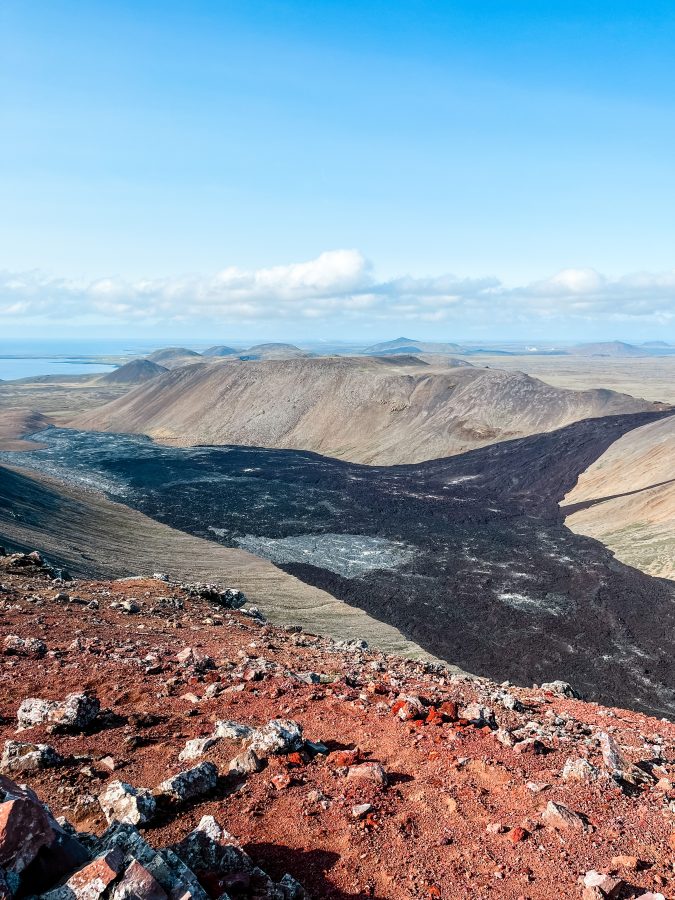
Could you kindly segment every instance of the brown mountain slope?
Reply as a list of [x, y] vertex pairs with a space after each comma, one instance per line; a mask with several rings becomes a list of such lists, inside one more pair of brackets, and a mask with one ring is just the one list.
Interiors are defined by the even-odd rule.
[[675, 416], [646, 425], [627, 434], [614, 443], [600, 458], [581, 475], [576, 486], [565, 498], [563, 506], [572, 508], [566, 522], [572, 530], [599, 539], [612, 549], [620, 560], [653, 575], [675, 579]]
[[552, 430], [584, 418], [647, 410], [654, 407], [645, 401], [603, 390], [578, 392], [554, 388], [522, 373], [480, 368], [433, 368], [426, 366], [399, 365], [396, 361], [358, 358], [321, 358], [296, 360], [199, 364], [167, 373], [106, 406], [74, 417], [68, 424], [77, 429], [145, 433], [159, 441], [176, 444], [233, 444], [310, 450], [358, 462], [377, 464], [408, 463], [455, 454], [500, 440]]
[[99, 381], [106, 384], [141, 384], [167, 371], [167, 367], [158, 364], [148, 359], [134, 359], [114, 370], [102, 376]]

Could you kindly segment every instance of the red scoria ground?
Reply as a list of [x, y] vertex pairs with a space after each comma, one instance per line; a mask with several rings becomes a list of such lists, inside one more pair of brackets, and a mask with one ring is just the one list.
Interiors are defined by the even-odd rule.
[[[204, 755], [216, 763], [223, 777], [217, 793], [142, 831], [155, 847], [174, 843], [196, 826], [203, 814], [212, 814], [274, 878], [290, 871], [315, 898], [541, 898], [582, 897], [579, 878], [589, 870], [616, 873], [624, 881], [618, 896], [636, 897], [650, 890], [675, 899], [675, 789], [675, 725], [624, 710], [608, 709], [541, 690], [499, 686], [486, 680], [460, 678], [422, 664], [371, 652], [338, 652], [332, 640], [270, 626], [188, 596], [183, 589], [155, 579], [57, 584], [37, 568], [15, 568], [0, 557], [0, 646], [7, 635], [42, 638], [48, 651], [40, 660], [20, 655], [0, 655], [0, 746], [10, 738], [48, 743], [69, 760], [67, 765], [22, 776], [57, 815], [63, 815], [80, 830], [103, 831], [107, 824], [95, 797], [114, 779], [149, 788], [193, 764], [177, 759], [187, 740], [211, 733], [215, 720], [228, 719], [258, 725], [279, 717], [299, 721], [306, 739], [323, 742], [331, 752], [304, 762], [297, 754], [276, 759], [264, 770], [236, 783], [227, 774], [228, 761], [242, 749], [223, 740]], [[16, 710], [25, 697], [59, 699], [76, 690], [97, 695], [105, 712], [86, 734], [58, 735], [40, 726], [16, 734]], [[642, 783], [620, 785], [607, 773], [597, 736], [609, 732], [628, 764], [643, 763], [650, 773]], [[388, 774], [389, 787], [346, 778], [348, 755], [335, 752], [356, 747], [362, 759], [379, 761]], [[461, 708], [474, 700], [495, 710], [496, 727], [474, 725], [453, 715], [451, 700]], [[543, 822], [542, 812], [550, 800], [567, 805], [587, 827], [554, 827]], [[582, 782], [562, 779], [563, 768], [569, 757], [583, 757], [599, 769], [598, 777]], [[211, 657], [216, 668], [201, 675], [175, 657], [187, 646]], [[399, 694], [420, 696], [426, 707], [423, 719], [401, 721]], [[506, 746], [496, 736], [516, 745], [528, 726], [537, 743]], [[110, 605], [132, 598], [141, 609], [132, 613]], [[308, 685], [296, 674], [311, 672], [331, 677]], [[352, 808], [369, 802], [373, 809], [358, 819]], [[214, 682], [224, 689], [218, 696], [204, 697]], [[95, 610], [72, 600], [99, 601]], [[182, 610], [161, 598], [177, 598]], [[54, 600], [61, 590], [72, 599]]]

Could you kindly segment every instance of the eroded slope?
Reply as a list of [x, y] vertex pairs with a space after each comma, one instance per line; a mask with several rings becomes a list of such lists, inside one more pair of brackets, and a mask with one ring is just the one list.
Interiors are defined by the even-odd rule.
[[653, 575], [675, 578], [675, 416], [643, 426], [621, 437], [596, 461], [580, 475], [576, 486], [564, 498], [563, 509], [568, 511], [567, 524], [575, 532], [588, 535], [602, 541], [623, 561]]
[[405, 359], [404, 365], [388, 360], [338, 358], [255, 362], [232, 361], [191, 366], [168, 373], [103, 407], [77, 416], [69, 423], [78, 429], [147, 434], [157, 440], [177, 445], [224, 444], [302, 449], [368, 464], [397, 464], [447, 456], [509, 438], [551, 431], [580, 419], [652, 409], [653, 404], [606, 390], [566, 391], [545, 384], [522, 373], [478, 368], [433, 369]]

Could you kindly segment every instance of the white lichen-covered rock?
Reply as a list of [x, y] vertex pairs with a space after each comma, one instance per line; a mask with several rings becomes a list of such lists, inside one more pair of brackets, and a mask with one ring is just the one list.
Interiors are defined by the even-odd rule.
[[216, 722], [213, 734], [217, 737], [225, 740], [238, 741], [244, 740], [250, 738], [253, 734], [253, 729], [246, 725], [229, 720], [220, 720]]
[[183, 802], [197, 797], [204, 796], [214, 791], [217, 785], [218, 771], [215, 765], [206, 760], [193, 768], [177, 774], [161, 783], [158, 788], [159, 793], [169, 797], [178, 802]]
[[248, 745], [248, 749], [253, 750], [259, 758], [265, 758], [271, 755], [285, 754], [299, 750], [303, 746], [302, 728], [295, 720], [274, 719], [254, 731]]
[[495, 727], [495, 717], [494, 712], [490, 707], [474, 702], [460, 708], [459, 713], [461, 718], [481, 726], [487, 725], [491, 727]]
[[562, 771], [562, 776], [563, 780], [568, 781], [589, 782], [597, 779], [599, 775], [599, 770], [585, 759], [580, 757], [569, 757], [566, 761]]
[[216, 744], [221, 739], [214, 734], [209, 736], [201, 738], [196, 738], [188, 741], [179, 755], [179, 761], [188, 761], [196, 759], [200, 757], [208, 750]]
[[26, 698], [21, 704], [17, 712], [17, 721], [20, 729], [24, 729], [47, 723], [55, 727], [76, 730], [83, 730], [93, 722], [100, 710], [100, 704], [97, 698], [83, 693], [72, 693], [62, 701], [50, 701], [39, 698]]
[[38, 698], [27, 698], [22, 701], [17, 712], [17, 724], [20, 729], [25, 729], [30, 728], [48, 721], [49, 713], [54, 704], [52, 702]]
[[98, 799], [108, 823], [117, 822], [135, 825], [143, 825], [152, 821], [156, 811], [156, 802], [150, 791], [143, 788], [138, 789], [122, 781], [117, 780], [110, 783]]
[[37, 658], [44, 656], [47, 651], [47, 646], [41, 639], [31, 637], [23, 638], [17, 635], [9, 635], [4, 638], [3, 644], [4, 652], [9, 655], [16, 655]]
[[0, 762], [0, 772], [9, 775], [33, 771], [57, 766], [63, 763], [63, 759], [52, 746], [44, 744], [36, 744], [9, 740], [5, 742], [3, 753]]

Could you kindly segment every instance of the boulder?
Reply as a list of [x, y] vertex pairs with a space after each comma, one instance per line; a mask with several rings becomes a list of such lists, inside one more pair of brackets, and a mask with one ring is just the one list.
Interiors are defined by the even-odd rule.
[[97, 798], [109, 824], [115, 822], [137, 825], [143, 825], [149, 823], [154, 817], [156, 810], [156, 802], [150, 791], [143, 788], [138, 789], [125, 782], [116, 780], [109, 783], [104, 792]]
[[549, 801], [541, 816], [544, 823], [557, 830], [564, 830], [571, 829], [585, 831], [590, 830], [588, 822], [585, 816], [572, 810], [564, 804], [559, 802]]
[[97, 900], [105, 895], [108, 888], [124, 868], [124, 856], [117, 848], [105, 852], [72, 874], [62, 886], [43, 894], [42, 900]]
[[180, 803], [212, 793], [217, 786], [218, 772], [217, 768], [212, 762], [204, 761], [193, 768], [177, 774], [161, 783], [157, 790], [157, 794], [169, 797]]
[[6, 774], [15, 774], [33, 771], [57, 766], [63, 763], [63, 759], [51, 745], [28, 743], [9, 740], [5, 742], [3, 754], [0, 760], [0, 771]]
[[149, 871], [137, 860], [132, 860], [125, 870], [121, 879], [115, 886], [111, 896], [111, 900], [168, 900], [168, 895]]
[[220, 720], [216, 722], [213, 734], [219, 738], [234, 741], [240, 741], [252, 737], [254, 730], [249, 726], [228, 720]]
[[124, 854], [125, 864], [129, 865], [134, 860], [140, 862], [155, 879], [171, 898], [191, 898], [191, 900], [208, 900], [208, 896], [199, 883], [194, 873], [168, 848], [157, 851], [152, 848], [138, 832], [135, 826], [129, 824], [115, 823], [109, 827], [100, 840], [101, 849], [111, 849], [115, 848]]
[[203, 816], [197, 827], [180, 842], [170, 849], [196, 874], [207, 873], [220, 876], [252, 871], [253, 865], [249, 857], [241, 848], [235, 838], [222, 828], [212, 816]]
[[46, 723], [58, 728], [81, 731], [88, 727], [97, 716], [100, 710], [100, 703], [96, 697], [83, 693], [72, 693], [62, 701], [49, 701], [38, 698], [26, 698], [21, 704], [17, 713], [18, 728], [23, 729]]
[[262, 769], [262, 763], [254, 751], [249, 749], [236, 756], [230, 761], [228, 769], [230, 773], [236, 776], [241, 776], [258, 772]]
[[17, 635], [8, 635], [3, 642], [4, 653], [8, 655], [16, 655], [34, 658], [41, 658], [47, 653], [47, 646], [41, 639], [32, 637], [22, 638]]
[[569, 683], [561, 680], [554, 680], [554, 681], [541, 684], [541, 690], [573, 699], [580, 699], [580, 696]]
[[567, 781], [588, 782], [596, 780], [599, 776], [599, 770], [585, 759], [580, 757], [569, 757], [566, 761], [562, 771], [562, 776], [563, 780]]
[[299, 750], [303, 746], [302, 727], [293, 720], [273, 719], [263, 726], [255, 730], [251, 737], [248, 748], [254, 751], [259, 758], [265, 758], [271, 755], [285, 754]]
[[0, 803], [0, 868], [18, 874], [31, 864], [43, 847], [48, 847], [55, 839], [49, 815], [37, 800], [29, 796], [17, 796]]

